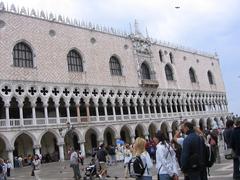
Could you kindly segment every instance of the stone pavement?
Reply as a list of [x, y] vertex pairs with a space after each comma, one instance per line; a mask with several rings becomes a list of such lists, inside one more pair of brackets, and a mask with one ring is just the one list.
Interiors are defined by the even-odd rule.
[[[44, 164], [42, 164], [41, 170], [40, 174], [41, 180], [73, 180], [73, 172], [71, 168], [69, 166], [69, 161], [65, 161], [63, 162], [59, 162]], [[211, 177], [210, 175], [209, 179], [214, 180], [228, 180], [232, 179], [232, 175], [233, 163], [231, 160], [227, 161], [228, 160], [223, 160], [220, 165], [216, 163], [211, 169], [210, 171]], [[34, 178], [30, 176], [31, 172], [31, 167], [22, 167], [24, 168], [13, 169], [11, 173], [12, 176], [7, 180], [33, 180]], [[124, 163], [120, 162], [116, 164], [118, 165], [108, 166], [108, 170], [109, 174], [112, 177], [106, 179], [112, 180], [117, 179], [124, 179], [124, 171], [123, 164]], [[157, 179], [155, 166], [154, 165], [153, 172], [153, 179]], [[84, 166], [85, 167], [87, 167], [89, 160], [90, 159], [86, 159]], [[181, 179], [183, 179], [182, 174], [180, 178]], [[84, 175], [84, 174], [81, 170], [81, 174]], [[132, 178], [128, 178], [129, 180]], [[83, 168], [82, 165], [81, 168]]]

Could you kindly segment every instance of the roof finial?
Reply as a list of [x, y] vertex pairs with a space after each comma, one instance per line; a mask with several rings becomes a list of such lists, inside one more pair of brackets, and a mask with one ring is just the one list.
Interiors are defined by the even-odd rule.
[[134, 26], [135, 30], [135, 34], [137, 35], [141, 34], [139, 30], [138, 23], [136, 19], [135, 20]]
[[150, 39], [148, 32], [147, 26], [146, 28], [146, 35], [147, 39]]

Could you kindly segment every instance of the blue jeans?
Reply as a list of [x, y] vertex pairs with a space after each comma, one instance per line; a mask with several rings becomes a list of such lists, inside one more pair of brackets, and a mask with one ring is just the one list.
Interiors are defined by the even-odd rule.
[[142, 177], [137, 177], [136, 180], [152, 180], [152, 176], [140, 176]]
[[167, 174], [160, 174], [159, 177], [160, 175], [160, 180], [171, 180], [171, 177]]

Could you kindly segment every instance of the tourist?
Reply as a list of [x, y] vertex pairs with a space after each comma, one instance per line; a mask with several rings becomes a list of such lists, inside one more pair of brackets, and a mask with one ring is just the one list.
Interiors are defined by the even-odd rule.
[[152, 178], [151, 169], [153, 165], [153, 163], [152, 162], [149, 154], [145, 149], [146, 140], [142, 138], [138, 137], [135, 142], [134, 147], [135, 156], [140, 156], [141, 159], [143, 163], [144, 167], [146, 167], [144, 172], [142, 176], [136, 178], [136, 180], [151, 180]]
[[202, 170], [205, 159], [204, 158], [204, 143], [200, 136], [195, 132], [193, 124], [189, 122], [185, 122], [182, 128], [183, 132], [188, 136], [184, 139], [183, 144], [183, 146], [181, 158], [181, 169], [185, 176], [185, 180], [187, 179], [190, 180], [199, 180], [201, 179], [200, 175]]
[[40, 175], [40, 172], [41, 160], [40, 160], [38, 155], [36, 153], [33, 159], [34, 171], [35, 178], [36, 180], [40, 180], [39, 173]]
[[231, 145], [232, 149], [234, 152], [234, 157], [233, 170], [234, 168], [233, 174], [233, 178], [237, 180], [240, 180], [240, 145], [239, 141], [240, 137], [240, 120], [237, 120], [235, 124], [236, 126], [233, 131], [232, 134], [231, 141]]
[[132, 158], [132, 152], [131, 152], [129, 144], [126, 144], [124, 150], [124, 177], [127, 178], [128, 178], [129, 174], [128, 176], [128, 164], [129, 162]]
[[7, 172], [7, 177], [10, 177], [10, 172], [12, 168], [12, 162], [11, 164], [10, 160], [6, 160]]
[[70, 156], [70, 167], [74, 168], [73, 169], [74, 176], [75, 180], [77, 180], [81, 178], [81, 176], [79, 166], [79, 157], [77, 152], [75, 152], [77, 151], [72, 149], [71, 151], [72, 151], [71, 155]]
[[101, 144], [99, 147], [98, 151], [97, 152], [97, 158], [99, 163], [100, 169], [99, 175], [100, 179], [107, 177], [107, 170], [106, 159], [107, 153], [105, 149], [104, 144]]
[[177, 180], [178, 178], [178, 170], [177, 170], [179, 166], [177, 162], [176, 155], [173, 148], [171, 146], [167, 141], [166, 136], [165, 138], [164, 134], [159, 131], [158, 130], [157, 136], [159, 143], [157, 144], [156, 157], [156, 165], [158, 177], [159, 180]]

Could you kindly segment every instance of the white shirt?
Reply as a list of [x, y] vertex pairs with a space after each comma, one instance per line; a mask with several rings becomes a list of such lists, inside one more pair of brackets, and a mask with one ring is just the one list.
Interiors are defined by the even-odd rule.
[[144, 173], [143, 176], [152, 176], [151, 169], [153, 165], [153, 164], [150, 157], [149, 153], [146, 151], [144, 152], [143, 152], [140, 156], [143, 162], [145, 168], [146, 165], [146, 168]]
[[160, 142], [157, 146], [156, 157], [156, 164], [157, 172], [159, 172], [159, 174], [167, 174], [171, 176], [173, 176], [175, 174], [179, 175], [177, 168], [178, 170], [178, 166], [175, 153], [172, 147], [168, 144], [165, 145]]

